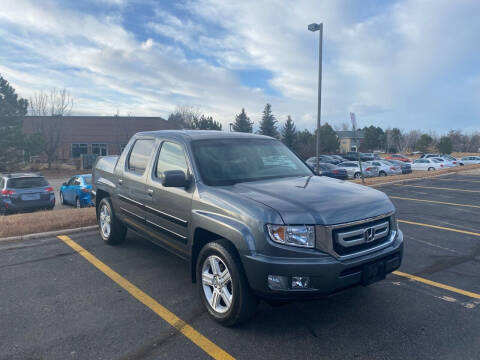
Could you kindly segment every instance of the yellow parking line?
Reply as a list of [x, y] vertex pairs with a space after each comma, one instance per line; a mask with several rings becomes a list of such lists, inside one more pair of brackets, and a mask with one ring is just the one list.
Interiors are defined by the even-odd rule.
[[101, 261], [81, 246], [67, 236], [63, 235], [57, 237], [64, 242], [82, 256], [99, 270], [129, 293], [135, 298], [149, 308], [164, 320], [179, 331], [191, 341], [199, 347], [214, 359], [235, 359], [232, 356], [204, 336], [196, 330], [160, 304], [157, 301], [141, 290]]
[[462, 230], [451, 228], [434, 225], [415, 222], [404, 220], [398, 220], [399, 223], [403, 223], [408, 224], [415, 225], [432, 228], [437, 229], [454, 232], [465, 234], [469, 235], [478, 236], [480, 237], [480, 233], [467, 231], [466, 230]]
[[419, 185], [399, 184], [393, 184], [396, 186], [411, 187], [429, 189], [443, 190], [450, 191], [456, 191], [465, 192], [476, 193], [480, 193], [480, 190], [471, 190], [465, 189], [447, 188], [441, 187], [423, 186]]
[[480, 294], [460, 289], [447, 285], [433, 281], [420, 277], [402, 272], [398, 271], [394, 271], [393, 274], [411, 279], [412, 280], [436, 287], [453, 292], [469, 297], [476, 299], [480, 299]]
[[438, 201], [421, 199], [411, 198], [400, 197], [394, 196], [388, 196], [393, 199], [405, 200], [414, 201], [431, 203], [438, 204], [456, 206], [465, 207], [476, 208], [480, 208], [480, 206], [476, 205], [464, 204], [453, 203], [447, 202]]

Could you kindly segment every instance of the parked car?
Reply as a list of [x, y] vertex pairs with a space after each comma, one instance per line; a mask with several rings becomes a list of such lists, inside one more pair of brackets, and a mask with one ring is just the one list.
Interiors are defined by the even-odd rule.
[[363, 153], [363, 155], [365, 158], [369, 158], [373, 159], [368, 161], [379, 160], [383, 160], [383, 158], [381, 158], [379, 154], [375, 153]]
[[466, 156], [461, 159], [462, 162], [467, 165], [476, 164], [480, 164], [480, 156]]
[[344, 158], [350, 161], [358, 161], [358, 157], [360, 156], [360, 160], [363, 161], [369, 161], [373, 160], [373, 157], [367, 156], [366, 157], [363, 153], [353, 152], [347, 152], [346, 154], [342, 155]]
[[441, 155], [439, 154], [423, 154], [420, 158], [420, 159], [433, 158], [438, 157]]
[[444, 154], [440, 156], [442, 158], [451, 161], [455, 165], [463, 166], [465, 164], [462, 161], [452, 156], [447, 154]]
[[89, 173], [89, 175], [76, 175], [70, 178], [68, 182], [63, 183], [60, 189], [60, 201], [62, 205], [70, 204], [75, 206], [78, 208], [92, 206], [94, 205], [91, 195], [92, 187], [92, 177]]
[[[349, 178], [353, 178], [356, 179], [361, 178], [362, 173], [358, 161], [347, 161], [339, 164], [337, 166], [346, 170]], [[367, 163], [362, 163], [362, 168], [364, 177], [374, 177], [379, 176], [379, 170], [378, 168]]]
[[[348, 179], [348, 175], [346, 170], [335, 165], [327, 163], [320, 163], [319, 166], [319, 171], [318, 171], [314, 171], [319, 175], [324, 176], [335, 178], [339, 179], [344, 180]], [[314, 169], [316, 170], [316, 166], [315, 164]]]
[[443, 164], [445, 168], [449, 168], [453, 167], [458, 166], [456, 162], [451, 161], [445, 158], [440, 157], [436, 157], [434, 158], [430, 158], [436, 160], [442, 163], [444, 163]]
[[384, 160], [384, 161], [393, 165], [397, 165], [401, 167], [402, 173], [403, 174], [407, 174], [412, 173], [412, 168], [410, 163], [408, 163], [396, 160]]
[[46, 179], [42, 175], [31, 173], [11, 173], [13, 174], [0, 175], [0, 214], [5, 215], [11, 213], [26, 211], [31, 211], [43, 209], [50, 210], [54, 208], [55, 204], [55, 196], [53, 187], [51, 187]]
[[379, 176], [396, 175], [400, 175], [402, 174], [402, 170], [400, 166], [389, 163], [385, 160], [376, 160], [367, 162], [369, 164], [375, 166], [379, 169]]
[[[112, 245], [124, 242], [128, 227], [189, 261], [191, 281], [198, 283], [199, 295], [210, 316], [224, 325], [232, 325], [246, 320], [254, 314], [259, 297], [273, 301], [302, 299], [328, 294], [359, 285], [366, 285], [380, 280], [400, 266], [403, 252], [403, 236], [397, 225], [394, 205], [384, 193], [369, 187], [316, 175], [292, 152], [278, 140], [260, 135], [214, 131], [177, 131], [140, 132], [131, 139], [120, 156], [99, 157], [94, 167], [92, 177], [101, 239]], [[185, 285], [176, 273], [179, 290]]]
[[403, 155], [399, 154], [394, 154], [387, 156], [383, 159], [388, 160], [395, 160], [405, 162], [411, 162], [411, 159]]
[[444, 164], [440, 161], [433, 158], [423, 158], [425, 159], [420, 159], [414, 160], [413, 164], [412, 165], [412, 170], [431, 171], [442, 169], [444, 168]]
[[[334, 164], [335, 165], [341, 162], [341, 161], [328, 155], [319, 155], [319, 162], [326, 163]], [[316, 157], [310, 157], [306, 162], [311, 166], [316, 165]]]
[[338, 160], [340, 162], [338, 163], [343, 162], [347, 160], [340, 155], [336, 154], [334, 155], [329, 155], [332, 157]]

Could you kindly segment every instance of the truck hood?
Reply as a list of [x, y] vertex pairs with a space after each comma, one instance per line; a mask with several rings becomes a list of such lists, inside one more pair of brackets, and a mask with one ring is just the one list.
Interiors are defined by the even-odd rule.
[[286, 224], [310, 224], [331, 225], [365, 219], [394, 211], [394, 206], [384, 193], [374, 189], [349, 182], [325, 177], [309, 176], [310, 177], [287, 178], [241, 183], [226, 187], [226, 190], [266, 205], [279, 213]]

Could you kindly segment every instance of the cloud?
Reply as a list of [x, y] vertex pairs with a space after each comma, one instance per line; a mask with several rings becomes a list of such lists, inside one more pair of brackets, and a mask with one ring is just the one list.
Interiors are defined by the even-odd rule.
[[[479, 104], [480, 54], [475, 47], [480, 27], [476, 17], [480, 9], [480, 4], [475, 0], [445, 1], [406, 0], [389, 3], [366, 1], [361, 4], [332, 1], [299, 0], [294, 4], [287, 2], [245, 0], [240, 2], [213, 0], [184, 1], [170, 5], [154, 2], [146, 15], [141, 8], [123, 1], [103, 0], [118, 6], [91, 13], [66, 7], [61, 2], [20, 0], [3, 3], [0, 14], [1, 60], [0, 72], [26, 96], [51, 87], [68, 88], [77, 99], [74, 110], [78, 113], [103, 114], [124, 113], [167, 116], [177, 104], [191, 104], [216, 117], [226, 126], [243, 107], [256, 122], [266, 102], [272, 103], [275, 115], [282, 122], [290, 113], [300, 129], [315, 127], [318, 72], [318, 34], [307, 31], [307, 23], [324, 21], [324, 44], [322, 102], [322, 121], [338, 124], [348, 120], [348, 112], [355, 111], [360, 124], [443, 130], [460, 126], [478, 130]], [[267, 73], [266, 85], [275, 91], [256, 86], [254, 81], [242, 81], [242, 75]]]

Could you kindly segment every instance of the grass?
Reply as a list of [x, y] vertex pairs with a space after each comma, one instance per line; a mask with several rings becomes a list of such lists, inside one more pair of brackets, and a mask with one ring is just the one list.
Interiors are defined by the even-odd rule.
[[4, 216], [0, 217], [0, 238], [15, 236], [21, 236], [29, 234], [83, 227], [96, 224], [95, 208], [83, 208], [81, 209], [66, 209], [50, 211], [42, 211]]

